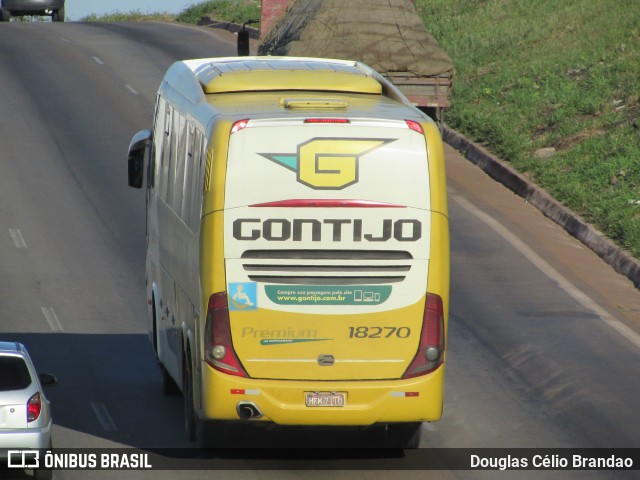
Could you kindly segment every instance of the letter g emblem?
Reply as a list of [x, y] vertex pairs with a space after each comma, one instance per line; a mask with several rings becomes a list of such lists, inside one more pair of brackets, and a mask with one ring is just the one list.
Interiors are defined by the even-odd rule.
[[299, 169], [297, 173], [299, 182], [316, 189], [342, 189], [358, 181], [358, 165], [359, 157], [385, 144], [389, 140], [381, 139], [351, 139], [315, 138], [298, 146]]

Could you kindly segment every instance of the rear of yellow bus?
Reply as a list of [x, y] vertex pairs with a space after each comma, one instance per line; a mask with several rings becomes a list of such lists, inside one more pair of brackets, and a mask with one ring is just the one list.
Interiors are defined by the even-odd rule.
[[216, 203], [225, 205], [203, 219], [203, 264], [216, 265], [203, 275], [203, 291], [208, 303], [203, 335], [202, 412], [203, 419], [238, 420], [300, 426], [367, 426], [383, 424], [413, 433], [415, 447], [421, 422], [434, 422], [442, 415], [449, 289], [449, 240], [442, 142], [436, 125], [405, 107], [407, 118], [354, 118], [314, 111], [309, 104], [307, 110], [280, 118], [247, 118], [230, 123], [226, 165], [214, 168], [211, 178], [219, 183]]

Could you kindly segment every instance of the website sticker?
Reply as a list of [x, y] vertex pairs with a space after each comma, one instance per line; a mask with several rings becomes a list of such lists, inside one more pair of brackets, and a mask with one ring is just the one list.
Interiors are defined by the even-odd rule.
[[384, 303], [390, 296], [393, 287], [387, 285], [343, 286], [313, 286], [291, 285], [265, 285], [265, 291], [267, 296], [272, 302], [282, 305], [378, 305]]

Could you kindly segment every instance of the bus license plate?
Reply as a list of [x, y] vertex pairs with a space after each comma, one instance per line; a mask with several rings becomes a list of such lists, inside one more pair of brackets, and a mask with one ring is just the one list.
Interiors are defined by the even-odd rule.
[[305, 392], [306, 407], [344, 407], [346, 404], [346, 392]]

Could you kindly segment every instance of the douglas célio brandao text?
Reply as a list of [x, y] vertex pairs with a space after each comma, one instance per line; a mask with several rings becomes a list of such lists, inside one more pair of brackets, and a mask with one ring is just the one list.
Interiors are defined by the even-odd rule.
[[587, 455], [575, 453], [567, 454], [534, 454], [522, 456], [513, 455], [497, 456], [486, 456], [475, 454], [470, 455], [470, 469], [500, 470], [523, 469], [531, 470], [540, 469], [564, 469], [569, 470], [574, 469], [597, 470], [620, 469], [634, 469], [634, 458], [619, 456], [614, 454], [598, 455]]

